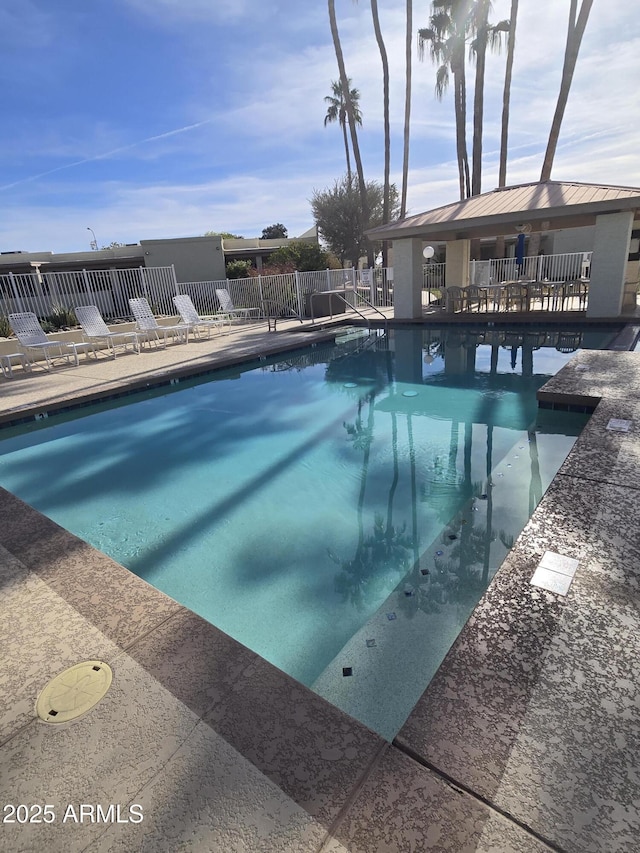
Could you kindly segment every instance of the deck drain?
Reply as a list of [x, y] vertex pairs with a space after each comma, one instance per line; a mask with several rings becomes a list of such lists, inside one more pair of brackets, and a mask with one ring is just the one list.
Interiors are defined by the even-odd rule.
[[104, 697], [112, 682], [112, 669], [102, 661], [92, 660], [77, 664], [65, 670], [50, 681], [41, 692], [37, 700], [36, 709], [39, 718], [47, 723], [56, 724], [68, 722], [77, 719], [87, 713]]

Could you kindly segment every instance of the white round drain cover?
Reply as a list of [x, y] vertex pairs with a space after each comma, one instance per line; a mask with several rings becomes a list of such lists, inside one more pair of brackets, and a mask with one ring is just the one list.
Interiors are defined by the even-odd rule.
[[44, 721], [50, 723], [62, 723], [79, 718], [90, 710], [101, 700], [108, 690], [112, 681], [112, 671], [108, 665], [101, 661], [86, 661], [75, 665], [54, 677], [41, 692], [36, 703], [37, 715]]

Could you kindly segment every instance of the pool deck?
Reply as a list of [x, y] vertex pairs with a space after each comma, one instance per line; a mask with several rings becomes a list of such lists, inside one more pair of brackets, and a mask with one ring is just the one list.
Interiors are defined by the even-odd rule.
[[[0, 783], [2, 804], [51, 805], [52, 822], [0, 823], [0, 848], [4, 851], [242, 851], [338, 853], [406, 853], [410, 851], [638, 851], [640, 824], [640, 352], [581, 351], [540, 393], [545, 405], [598, 401], [596, 411], [434, 678], [392, 744], [385, 741], [224, 634], [0, 488]], [[79, 364], [0, 380], [0, 422], [160, 381], [322, 339], [323, 333], [267, 332], [265, 326], [236, 328], [229, 336]], [[101, 703], [72, 724], [46, 725], [35, 716], [35, 699], [48, 680], [68, 666], [91, 658], [109, 663], [114, 681]], [[545, 551], [575, 559], [579, 563], [566, 597], [530, 583]], [[120, 805], [119, 821], [95, 821], [96, 805]], [[627, 433], [606, 429], [612, 418], [631, 421]], [[144, 820], [134, 823], [128, 807], [140, 803]]]

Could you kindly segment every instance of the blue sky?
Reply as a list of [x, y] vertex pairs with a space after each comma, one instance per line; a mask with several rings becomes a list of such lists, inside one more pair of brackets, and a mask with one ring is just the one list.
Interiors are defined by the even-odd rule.
[[[3, 89], [4, 132], [0, 138], [1, 251], [77, 251], [89, 248], [91, 226], [100, 245], [151, 238], [193, 236], [212, 230], [257, 237], [268, 224], [281, 221], [295, 237], [313, 225], [309, 200], [314, 190], [329, 186], [345, 172], [343, 141], [338, 126], [323, 127], [326, 96], [338, 75], [325, 0], [0, 0], [0, 72]], [[637, 90], [640, 60], [640, 25], [635, 3], [624, 0], [596, 0], [584, 38], [552, 178], [640, 186], [640, 97]], [[569, 0], [520, 0], [512, 98], [508, 184], [538, 179], [560, 80]], [[414, 55], [409, 210], [413, 214], [457, 199], [457, 186], [451, 97], [440, 103], [434, 97], [434, 66]], [[335, 0], [348, 74], [360, 91], [363, 121], [360, 137], [366, 179], [383, 178], [381, 70], [368, 1]], [[400, 186], [402, 159], [405, 3], [401, 0], [378, 0], [381, 23], [391, 63], [392, 176]], [[482, 190], [496, 186], [504, 53], [488, 58]], [[415, 0], [414, 30], [427, 24], [429, 3]], [[510, 0], [494, 0], [493, 21], [509, 17]]]

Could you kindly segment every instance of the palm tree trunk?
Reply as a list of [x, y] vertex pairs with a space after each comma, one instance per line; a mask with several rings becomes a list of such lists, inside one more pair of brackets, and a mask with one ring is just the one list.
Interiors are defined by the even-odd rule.
[[487, 26], [489, 5], [485, 0], [479, 7], [479, 18], [476, 39], [476, 64], [474, 102], [472, 155], [472, 174], [471, 195], [477, 195], [481, 194], [482, 172], [482, 145], [484, 98], [484, 86], [488, 33]]
[[[374, 30], [381, 58], [383, 77], [383, 106], [384, 128], [384, 175], [383, 198], [383, 224], [389, 223], [390, 197], [390, 129], [389, 106], [389, 68], [387, 54], [380, 26], [377, 0], [371, 0], [371, 6]], [[384, 240], [382, 249], [383, 259], [382, 267], [387, 267], [388, 242]]]
[[515, 46], [515, 37], [518, 7], [518, 0], [511, 0], [510, 23], [507, 46], [507, 55], [506, 59], [501, 131], [501, 138], [499, 168], [498, 187], [506, 187], [506, 182], [508, 147], [508, 131], [510, 108], [510, 94]]
[[349, 186], [351, 186], [352, 180], [352, 174], [350, 156], [347, 133], [346, 121], [342, 126], [345, 149], [347, 169], [347, 177]]
[[412, 67], [412, 41], [413, 33], [412, 10], [412, 0], [406, 0], [406, 29], [405, 50], [406, 74], [404, 129], [403, 163], [400, 218], [405, 218], [406, 212], [409, 159], [409, 144], [411, 101]]
[[562, 122], [567, 102], [581, 42], [591, 9], [594, 0], [583, 0], [576, 19], [577, 4], [578, 0], [571, 0], [568, 30], [560, 91], [551, 127], [541, 173], [540, 181], [549, 181], [559, 137]]
[[454, 97], [456, 132], [456, 144], [459, 178], [460, 200], [463, 200], [469, 196], [469, 174], [468, 157], [466, 143], [466, 88], [464, 78], [454, 72]]
[[[510, 112], [510, 95], [515, 47], [515, 38], [519, 0], [511, 0], [511, 4], [505, 73], [501, 127], [501, 136], [499, 160], [498, 188], [506, 186], [508, 149], [508, 131]], [[495, 258], [505, 258], [505, 235], [499, 235], [496, 239]]]
[[[369, 219], [369, 209], [367, 193], [354, 116], [349, 87], [349, 81], [346, 73], [345, 64], [338, 32], [335, 11], [335, 0], [328, 0], [328, 9], [333, 42], [339, 69], [340, 78], [344, 94], [354, 158], [357, 171], [363, 223], [363, 230], [367, 227]], [[369, 244], [368, 253], [368, 265], [373, 267], [373, 251]]]

